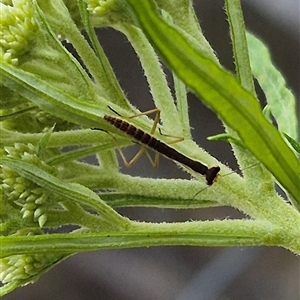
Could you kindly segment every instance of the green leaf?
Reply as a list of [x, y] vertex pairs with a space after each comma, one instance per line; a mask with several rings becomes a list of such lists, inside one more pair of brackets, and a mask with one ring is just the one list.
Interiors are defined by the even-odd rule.
[[[4, 63], [0, 64], [1, 76], [1, 80], [3, 85], [17, 92], [40, 108], [56, 116], [68, 121], [88, 127], [97, 127], [102, 119], [100, 117], [101, 113], [101, 109], [100, 105], [89, 100], [80, 100], [62, 90], [57, 88], [45, 81], [37, 77], [32, 74]], [[103, 108], [107, 109], [107, 103], [103, 98]]]
[[231, 143], [244, 148], [244, 147], [241, 141], [233, 136], [229, 134], [225, 133], [221, 133], [223, 134], [218, 134], [213, 136], [207, 137], [208, 140], [213, 141], [217, 141], [222, 140], [227, 141]]
[[280, 132], [284, 132], [294, 139], [298, 139], [298, 125], [296, 111], [296, 103], [295, 98], [291, 91], [286, 86], [286, 82], [282, 75], [273, 64], [268, 48], [260, 40], [250, 33], [247, 33], [247, 39], [248, 43], [251, 66], [254, 77], [255, 76], [264, 92], [273, 116], [275, 117]]
[[300, 143], [295, 140], [288, 135], [289, 134], [283, 133], [286, 138], [289, 142], [292, 147], [296, 150], [296, 152], [300, 154]]
[[31, 107], [30, 107], [18, 110], [19, 111], [14, 111], [14, 112], [3, 115], [0, 116], [0, 122], [1, 122], [10, 118], [13, 118], [21, 115], [36, 108], [37, 107], [33, 106]]
[[254, 96], [243, 88], [232, 74], [226, 71], [205, 55], [194, 45], [186, 40], [183, 35], [170, 25], [165, 22], [158, 14], [156, 5], [153, 1], [119, 0], [119, 3], [123, 6], [142, 29], [152, 44], [169, 66], [183, 82], [195, 92], [205, 103], [209, 107], [219, 115], [226, 124], [237, 132], [242, 142], [249, 151], [269, 169], [282, 186], [288, 190], [300, 207], [299, 182], [299, 175], [297, 171], [300, 169], [300, 163], [292, 151], [282, 138], [280, 134], [265, 118], [257, 101]]
[[62, 181], [41, 169], [25, 161], [20, 159], [4, 158], [0, 158], [0, 163], [7, 166], [12, 169], [18, 173], [22, 176], [34, 182], [38, 185], [52, 192], [65, 198], [76, 202], [82, 205], [87, 206], [94, 209], [102, 218], [114, 226], [121, 227], [127, 224], [126, 223], [125, 219], [118, 214], [110, 207], [103, 201], [93, 192], [89, 189], [79, 184], [75, 183], [67, 183]]

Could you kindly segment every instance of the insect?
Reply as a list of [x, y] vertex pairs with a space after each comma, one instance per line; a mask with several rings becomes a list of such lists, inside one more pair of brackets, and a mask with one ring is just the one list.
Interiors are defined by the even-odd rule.
[[[186, 166], [196, 172], [200, 174], [205, 176], [208, 185], [212, 185], [220, 170], [220, 166], [216, 166], [209, 168], [203, 164], [184, 155], [173, 148], [154, 137], [153, 134], [154, 133], [160, 118], [160, 109], [155, 109], [130, 117], [131, 118], [143, 115], [153, 113], [157, 113], [151, 130], [149, 134], [140, 129], [124, 120], [120, 118], [121, 116], [115, 111], [110, 107], [109, 108], [120, 117], [105, 115], [104, 118], [109, 123], [137, 141], [137, 142], [142, 144], [142, 147], [132, 160], [128, 164], [120, 148], [118, 148], [122, 158], [127, 166], [131, 166], [145, 151], [148, 157], [154, 166], [156, 166], [158, 162], [159, 153], [171, 160], [175, 161]], [[150, 156], [147, 152], [147, 147], [152, 149], [156, 152], [156, 156], [154, 162]]]

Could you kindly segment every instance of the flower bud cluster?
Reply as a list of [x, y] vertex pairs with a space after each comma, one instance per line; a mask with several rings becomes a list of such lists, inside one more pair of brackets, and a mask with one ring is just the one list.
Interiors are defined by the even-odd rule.
[[[10, 202], [20, 206], [20, 211], [23, 218], [32, 221], [37, 221], [40, 227], [43, 227], [47, 220], [47, 209], [49, 206], [49, 197], [50, 193], [30, 180], [21, 176], [15, 171], [4, 165], [2, 168], [2, 172], [1, 177], [3, 178], [2, 189], [6, 196], [8, 202]], [[49, 171], [50, 167], [40, 160], [40, 159], [37, 155], [37, 148], [31, 144], [27, 144], [15, 143], [14, 147], [4, 147], [8, 157], [17, 158], [24, 160]], [[52, 173], [53, 169], [51, 169]]]
[[21, 54], [25, 52], [30, 42], [34, 38], [34, 33], [37, 29], [37, 25], [34, 18], [34, 9], [31, 1], [25, 0], [12, 0], [12, 5], [7, 5], [3, 3], [0, 3], [0, 10], [1, 14], [0, 23], [0, 58], [5, 61], [9, 63], [14, 65], [18, 64], [18, 58]]
[[91, 1], [86, 1], [88, 5], [87, 4], [87, 9], [93, 13], [94, 14], [99, 16], [104, 15], [108, 12], [112, 10], [116, 5], [115, 0], [89, 0]]
[[[22, 280], [28, 283], [30, 279], [35, 280], [34, 276], [37, 275], [45, 269], [53, 264], [53, 262], [57, 261], [60, 257], [57, 256], [57, 254], [48, 254], [27, 254], [13, 255], [0, 259], [0, 281], [4, 284], [14, 281]], [[26, 232], [26, 236], [39, 234], [36, 232], [31, 231]], [[24, 235], [24, 232], [21, 230], [14, 235]]]

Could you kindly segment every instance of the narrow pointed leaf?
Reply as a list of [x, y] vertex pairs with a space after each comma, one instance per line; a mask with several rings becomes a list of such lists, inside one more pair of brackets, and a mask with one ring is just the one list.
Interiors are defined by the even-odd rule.
[[198, 95], [205, 103], [209, 107], [218, 114], [227, 125], [236, 131], [246, 148], [269, 169], [282, 186], [288, 190], [300, 207], [299, 182], [299, 175], [300, 163], [292, 151], [282, 138], [280, 134], [265, 118], [255, 97], [241, 86], [234, 76], [222, 68], [201, 52], [191, 42], [186, 40], [182, 34], [173, 27], [165, 22], [158, 14], [156, 4], [152, 1], [118, 0], [142, 29], [152, 44], [164, 60], [180, 79]]

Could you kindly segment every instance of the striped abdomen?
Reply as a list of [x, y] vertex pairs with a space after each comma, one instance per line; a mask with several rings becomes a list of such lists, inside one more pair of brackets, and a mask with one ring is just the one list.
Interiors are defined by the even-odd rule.
[[124, 120], [120, 119], [116, 117], [105, 115], [103, 118], [117, 128], [133, 138], [137, 141], [149, 147], [170, 159], [178, 162], [188, 167], [196, 172], [206, 176], [206, 180], [208, 185], [212, 185], [213, 181], [216, 177], [220, 169], [219, 167], [215, 167], [209, 168], [201, 163], [197, 161], [191, 159], [172, 148], [166, 144], [158, 140], [154, 137], [145, 132]]

